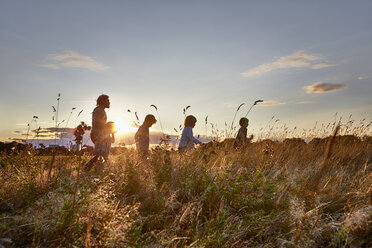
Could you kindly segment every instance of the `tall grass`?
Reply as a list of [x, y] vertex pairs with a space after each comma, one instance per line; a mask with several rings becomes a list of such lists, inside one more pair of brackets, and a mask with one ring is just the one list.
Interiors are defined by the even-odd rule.
[[[45, 179], [47, 175], [46, 169], [51, 160], [51, 156], [37, 156], [35, 152], [16, 152], [0, 157], [0, 212], [0, 245], [11, 245], [17, 247], [63, 247], [67, 246], [88, 247], [290, 247], [367, 247], [372, 244], [371, 235], [372, 208], [371, 203], [372, 167], [372, 137], [342, 136], [334, 134], [331, 150], [327, 142], [330, 137], [306, 143], [298, 139], [289, 139], [282, 141], [260, 140], [239, 151], [232, 150], [232, 140], [227, 139], [223, 142], [213, 142], [200, 146], [197, 150], [181, 155], [177, 151], [153, 150], [149, 160], [138, 159], [136, 152], [127, 148], [122, 154], [114, 155], [101, 173], [81, 174], [79, 168], [90, 158], [83, 156], [56, 156], [49, 184]], [[315, 174], [317, 178], [317, 188], [306, 187]], [[321, 168], [325, 160], [327, 169], [318, 174], [316, 169]], [[346, 127], [341, 127], [338, 133], [342, 135]], [[325, 153], [328, 146], [331, 152]], [[279, 137], [287, 137], [288, 133]]]

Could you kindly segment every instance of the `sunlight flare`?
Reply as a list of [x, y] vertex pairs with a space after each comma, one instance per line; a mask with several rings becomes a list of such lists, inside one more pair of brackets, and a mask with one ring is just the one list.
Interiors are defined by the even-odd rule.
[[117, 134], [123, 134], [127, 133], [136, 132], [137, 130], [137, 128], [133, 127], [127, 123], [124, 119], [116, 119], [118, 120], [114, 120], [115, 124], [115, 129], [117, 132]]

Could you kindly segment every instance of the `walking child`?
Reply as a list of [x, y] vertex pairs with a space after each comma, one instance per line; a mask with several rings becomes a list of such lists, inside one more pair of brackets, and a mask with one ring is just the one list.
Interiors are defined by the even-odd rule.
[[139, 128], [135, 135], [136, 148], [139, 154], [143, 156], [147, 156], [149, 151], [149, 129], [152, 125], [156, 123], [157, 121], [154, 116], [155, 115], [150, 114], [145, 117], [145, 119], [143, 123]]
[[193, 131], [192, 129], [194, 128], [197, 121], [197, 120], [194, 116], [190, 115], [188, 116], [187, 116], [184, 123], [184, 127], [180, 141], [178, 149], [179, 149], [179, 151], [187, 150], [191, 150], [194, 148], [194, 144], [198, 144], [203, 143], [197, 139], [193, 136]]
[[234, 149], [237, 149], [245, 147], [253, 138], [253, 135], [251, 135], [248, 139], [247, 136], [247, 128], [249, 124], [249, 120], [246, 118], [244, 117], [240, 119], [239, 123], [241, 127], [240, 128], [234, 142]]

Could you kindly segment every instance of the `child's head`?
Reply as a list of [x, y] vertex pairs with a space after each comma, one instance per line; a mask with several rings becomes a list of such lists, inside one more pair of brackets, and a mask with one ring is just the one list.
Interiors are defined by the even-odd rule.
[[116, 133], [115, 127], [115, 123], [111, 121], [107, 122], [105, 127], [107, 128], [105, 129], [107, 133], [112, 134], [112, 133]]
[[150, 127], [157, 122], [157, 121], [154, 116], [155, 115], [150, 114], [146, 116], [144, 122], [144, 124]]
[[197, 120], [194, 116], [190, 115], [186, 117], [184, 124], [185, 127], [192, 127], [192, 129], [195, 125], [197, 121]]
[[247, 118], [243, 117], [244, 118], [241, 118], [239, 122], [240, 126], [245, 127], [247, 127], [249, 123], [249, 120]]

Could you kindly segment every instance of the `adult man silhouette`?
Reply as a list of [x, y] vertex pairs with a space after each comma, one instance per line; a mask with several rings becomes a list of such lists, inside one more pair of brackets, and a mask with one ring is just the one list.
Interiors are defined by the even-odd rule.
[[102, 94], [97, 99], [97, 107], [93, 110], [92, 117], [92, 129], [90, 135], [91, 139], [94, 144], [94, 156], [84, 167], [85, 170], [88, 171], [92, 168], [97, 161], [103, 162], [107, 161], [110, 150], [111, 145], [114, 141], [114, 134], [112, 129], [111, 131], [111, 126], [107, 122], [107, 116], [105, 110], [106, 108], [110, 108], [109, 96]]

